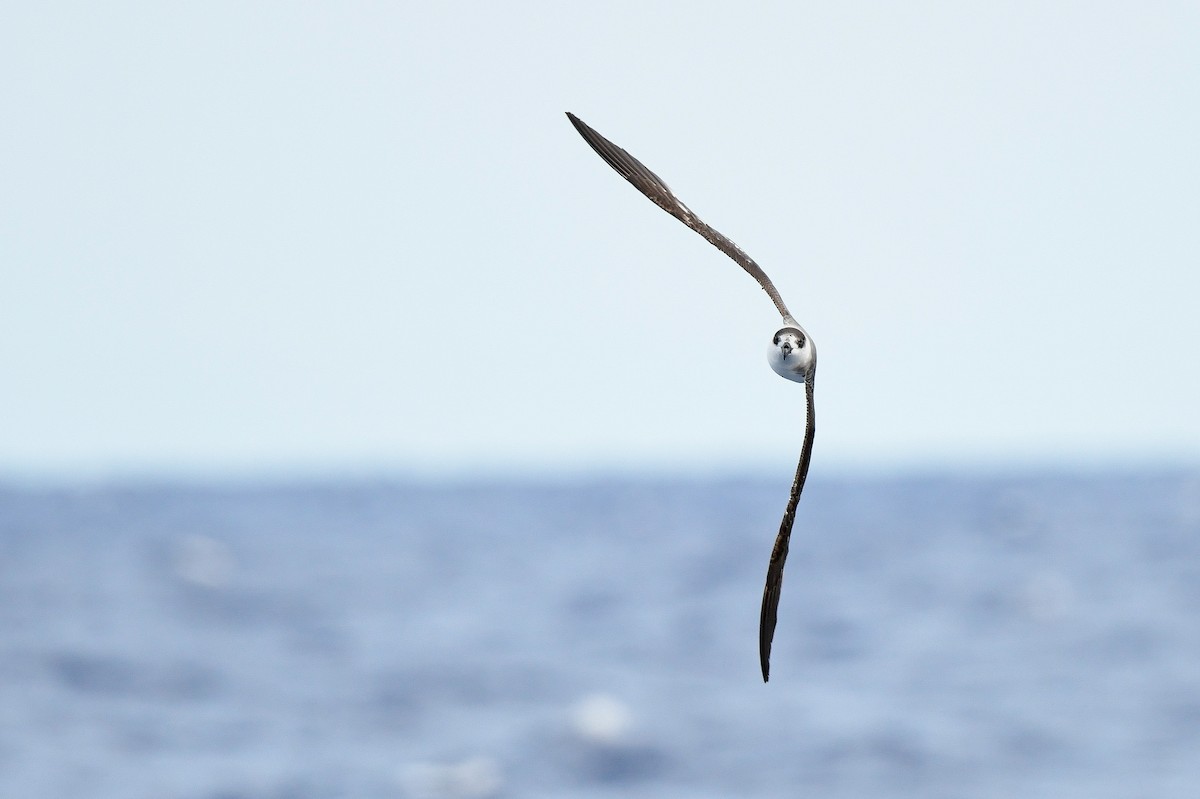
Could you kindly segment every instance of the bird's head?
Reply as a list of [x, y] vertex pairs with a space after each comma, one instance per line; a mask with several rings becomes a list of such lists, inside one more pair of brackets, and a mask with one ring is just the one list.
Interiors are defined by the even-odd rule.
[[788, 326], [776, 331], [768, 351], [768, 359], [773, 370], [783, 377], [798, 382], [804, 382], [807, 376], [815, 366], [816, 358], [815, 345], [805, 331], [797, 326]]

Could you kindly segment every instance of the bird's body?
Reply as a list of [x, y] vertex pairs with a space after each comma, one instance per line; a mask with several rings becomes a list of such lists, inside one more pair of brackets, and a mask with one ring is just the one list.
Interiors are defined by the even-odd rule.
[[801, 455], [785, 511], [769, 562], [760, 619], [760, 662], [764, 681], [768, 681], [770, 653], [776, 622], [783, 572], [798, 503], [807, 476], [815, 431], [815, 411], [813, 392], [816, 362], [816, 346], [792, 316], [769, 277], [748, 255], [729, 239], [702, 221], [674, 195], [665, 182], [627, 152], [602, 136], [569, 112], [568, 118], [587, 143], [615, 170], [658, 206], [695, 231], [737, 263], [756, 280], [771, 299], [782, 318], [782, 327], [775, 333], [768, 351], [768, 361], [774, 371], [786, 379], [804, 384], [806, 397], [805, 432]]
[[784, 328], [777, 332], [768, 348], [768, 361], [772, 369], [783, 378], [798, 382], [805, 382], [806, 376], [815, 367], [816, 355], [815, 346], [805, 332], [798, 326]]

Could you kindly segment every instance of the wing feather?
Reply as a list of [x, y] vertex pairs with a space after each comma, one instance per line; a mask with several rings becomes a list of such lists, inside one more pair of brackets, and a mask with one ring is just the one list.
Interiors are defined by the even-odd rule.
[[815, 431], [815, 411], [813, 387], [815, 368], [806, 375], [806, 429], [802, 451], [788, 501], [770, 559], [765, 585], [760, 620], [760, 633], [759, 637], [760, 661], [764, 682], [768, 681], [771, 649], [776, 626], [784, 569], [797, 507], [805, 482], [809, 468]]
[[664, 181], [632, 155], [607, 139], [571, 113], [567, 112], [568, 118], [583, 138], [603, 160], [653, 202], [700, 235], [737, 263], [754, 278], [768, 295], [786, 322], [795, 322], [773, 283], [760, 266], [732, 241], [704, 222], [681, 201], [677, 198]]

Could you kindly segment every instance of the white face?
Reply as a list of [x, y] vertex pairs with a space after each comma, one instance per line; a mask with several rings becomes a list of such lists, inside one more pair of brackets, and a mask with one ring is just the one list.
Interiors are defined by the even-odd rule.
[[768, 351], [768, 360], [773, 370], [785, 378], [798, 382], [804, 382], [806, 375], [815, 363], [815, 347], [809, 337], [803, 330], [796, 327], [786, 327], [776, 332]]

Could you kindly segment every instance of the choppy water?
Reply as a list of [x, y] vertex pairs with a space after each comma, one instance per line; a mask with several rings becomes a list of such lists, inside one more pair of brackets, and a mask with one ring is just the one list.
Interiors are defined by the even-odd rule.
[[812, 480], [802, 505], [786, 579], [769, 686], [759, 678], [755, 638], [763, 575], [787, 482], [610, 482], [565, 486], [360, 484], [228, 489], [124, 488], [41, 491], [0, 488], [0, 796], [219, 799], [338, 797], [806, 796], [819, 797], [1200, 797], [1200, 473], [1149, 476]]

